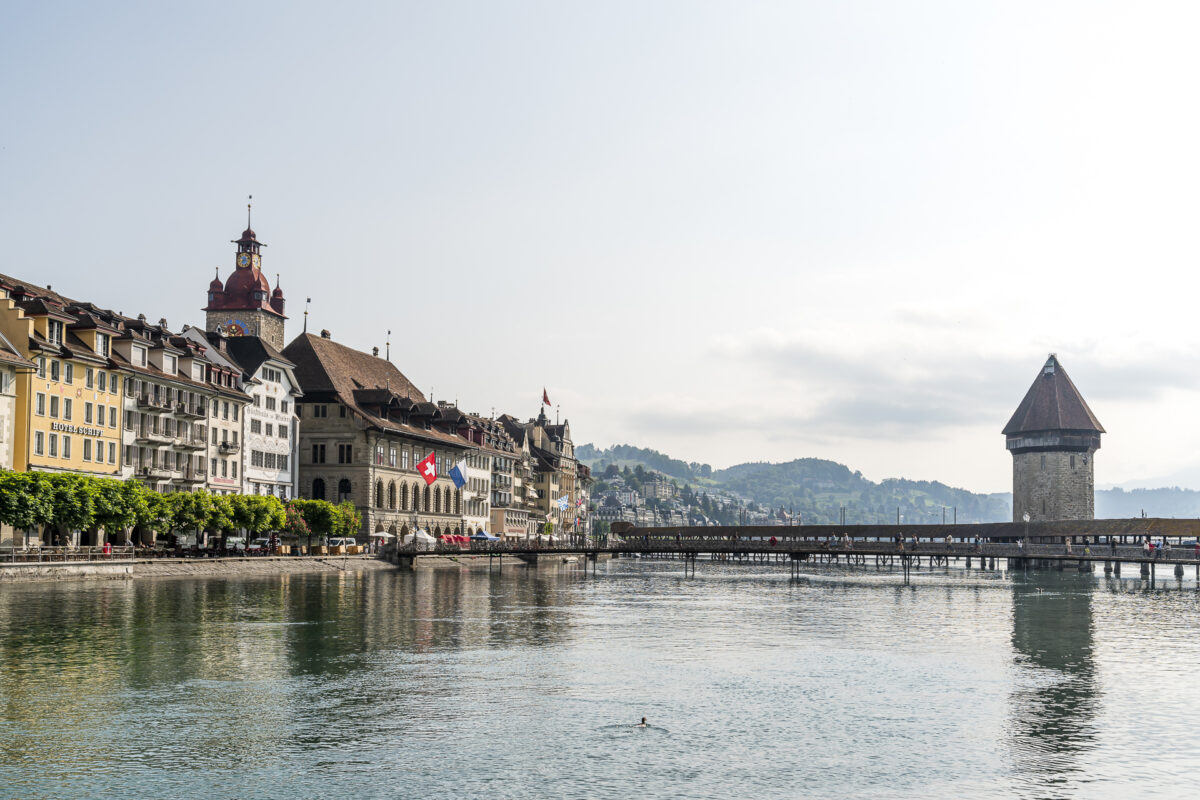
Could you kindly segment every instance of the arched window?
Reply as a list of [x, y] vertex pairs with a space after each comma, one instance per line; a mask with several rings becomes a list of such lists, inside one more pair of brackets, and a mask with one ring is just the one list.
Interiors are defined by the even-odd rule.
[[397, 498], [396, 493], [396, 485], [394, 481], [389, 483], [388, 492], [388, 508], [392, 510], [396, 510], [396, 502]]
[[462, 496], [462, 489], [455, 489], [454, 506], [454, 514], [461, 514]]
[[409, 510], [409, 492], [408, 485], [402, 482], [400, 488], [400, 493], [399, 506], [401, 510]]
[[421, 508], [425, 510], [425, 511], [429, 511], [431, 506], [430, 503], [430, 487], [426, 486], [424, 490], [421, 504]]
[[351, 482], [347, 479], [342, 478], [338, 484], [338, 502], [349, 500], [352, 492]]
[[376, 482], [375, 493], [375, 507], [379, 508], [383, 507], [384, 502], [383, 493], [384, 491], [382, 482], [381, 480]]
[[441, 496], [441, 492], [438, 488], [434, 488], [433, 493], [433, 507], [432, 509], [433, 513], [441, 513], [442, 507]]
[[313, 479], [311, 498], [317, 500], [324, 500], [326, 495], [326, 490], [325, 481], [320, 478]]

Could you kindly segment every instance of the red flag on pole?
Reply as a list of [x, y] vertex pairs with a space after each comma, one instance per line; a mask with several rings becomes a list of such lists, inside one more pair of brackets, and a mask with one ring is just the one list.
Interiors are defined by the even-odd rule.
[[419, 473], [424, 479], [427, 485], [433, 484], [437, 478], [437, 474], [435, 462], [435, 455], [432, 451], [427, 457], [417, 464], [417, 469]]
[[543, 403], [548, 406], [551, 405], [546, 389], [544, 387], [543, 392]]

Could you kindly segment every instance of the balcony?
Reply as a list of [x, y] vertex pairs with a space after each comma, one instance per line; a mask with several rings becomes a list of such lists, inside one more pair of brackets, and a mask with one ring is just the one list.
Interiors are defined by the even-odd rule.
[[240, 450], [240, 446], [239, 442], [223, 441], [218, 445], [219, 452], [223, 454], [229, 454], [238, 452]]
[[161, 431], [155, 430], [150, 427], [139, 426], [135, 428], [135, 437], [137, 441], [150, 442], [164, 444], [170, 444], [173, 440], [173, 436]]
[[199, 418], [206, 418], [207, 414], [205, 407], [198, 405], [189, 405], [180, 401], [177, 405], [175, 410], [178, 415]]
[[185, 483], [191, 484], [202, 483], [206, 481], [206, 471], [195, 469], [185, 469], [182, 474], [178, 479]]
[[171, 472], [163, 466], [155, 465], [141, 466], [138, 473], [142, 478], [159, 479], [169, 479], [171, 476]]
[[175, 407], [161, 395], [143, 394], [136, 396], [137, 408], [154, 413], [164, 413], [172, 411]]
[[173, 443], [177, 448], [196, 450], [204, 449], [206, 446], [205, 438], [201, 437], [182, 436], [175, 439]]

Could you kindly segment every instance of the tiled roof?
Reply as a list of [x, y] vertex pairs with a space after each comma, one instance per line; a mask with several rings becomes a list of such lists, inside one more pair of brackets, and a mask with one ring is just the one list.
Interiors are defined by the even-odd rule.
[[1105, 432], [1103, 428], [1053, 353], [1049, 358], [1010, 420], [1001, 433], [1008, 435], [1016, 435], [1024, 433], [1061, 430]]
[[304, 393], [333, 392], [339, 401], [377, 429], [465, 448], [468, 442], [455, 435], [406, 424], [380, 416], [378, 407], [367, 402], [384, 399], [386, 394], [396, 399], [410, 400], [419, 408], [430, 408], [436, 413], [436, 405], [427, 403], [419, 390], [390, 361], [356, 350], [323, 337], [305, 333], [298, 336], [283, 351], [283, 356], [296, 365], [295, 374]]
[[247, 377], [254, 376], [263, 363], [269, 360], [276, 360], [288, 366], [295, 365], [281, 353], [260, 337], [254, 336], [236, 336], [225, 338], [225, 351], [243, 370]]

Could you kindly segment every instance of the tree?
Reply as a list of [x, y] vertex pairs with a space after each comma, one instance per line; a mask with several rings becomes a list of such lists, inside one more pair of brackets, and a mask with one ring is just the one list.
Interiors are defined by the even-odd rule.
[[307, 544], [311, 545], [312, 530], [304, 516], [304, 504], [316, 501], [293, 500], [284, 507], [285, 518], [282, 531], [298, 540], [303, 537], [307, 540]]
[[42, 526], [50, 524], [53, 520], [54, 502], [52, 489], [44, 474], [35, 472], [18, 473], [5, 470], [0, 472], [0, 521], [17, 529], [40, 532]]
[[343, 501], [334, 508], [333, 519], [333, 528], [336, 536], [349, 537], [355, 536], [360, 532], [362, 525], [362, 516], [351, 501]]
[[66, 473], [61, 473], [48, 476], [53, 499], [53, 524], [63, 533], [86, 530], [93, 527], [95, 519], [94, 487], [92, 478]]
[[134, 526], [137, 522], [142, 508], [146, 502], [145, 496], [147, 491], [143, 486], [132, 479], [124, 482], [108, 478], [93, 478], [93, 488], [94, 524], [103, 529], [107, 537], [112, 537], [119, 531], [123, 533]]
[[213, 512], [213, 498], [207, 491], [202, 490], [195, 492], [180, 492], [164, 496], [166, 514], [165, 521], [168, 532], [194, 529], [198, 531], [204, 528]]
[[285, 517], [282, 503], [276, 497], [267, 495], [237, 495], [230, 498], [234, 523], [237, 527], [246, 531], [248, 538], [258, 537], [270, 531], [279, 529], [284, 525]]

